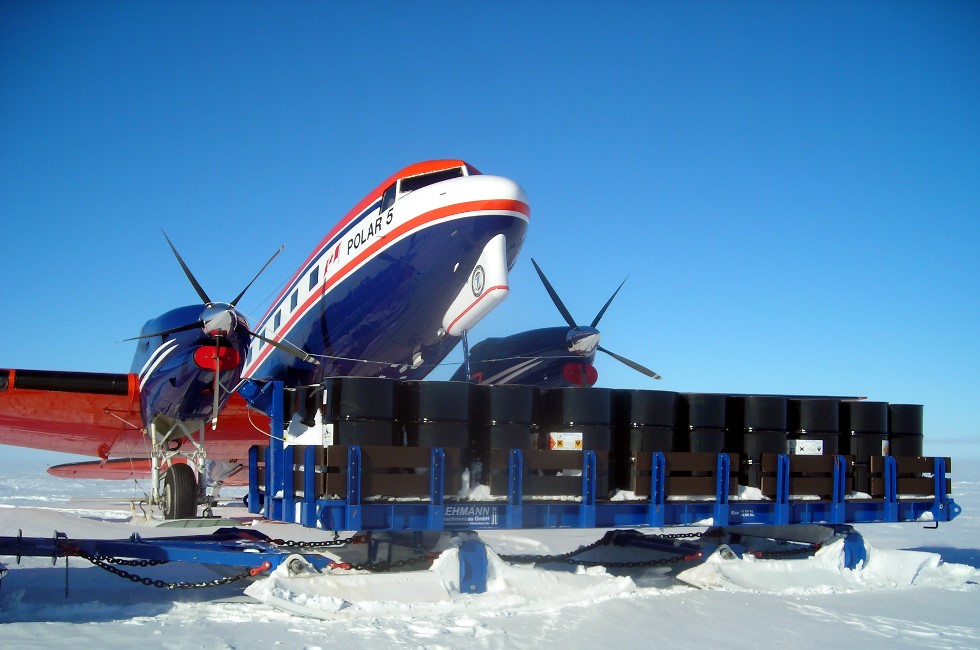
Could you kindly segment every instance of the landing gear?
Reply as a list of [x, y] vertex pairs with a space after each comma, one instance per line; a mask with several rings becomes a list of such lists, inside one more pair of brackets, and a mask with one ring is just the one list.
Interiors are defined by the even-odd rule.
[[181, 463], [172, 465], [164, 472], [161, 505], [165, 519], [183, 519], [196, 517], [197, 509], [197, 482], [193, 471], [189, 465]]
[[157, 416], [146, 429], [151, 445], [151, 477], [152, 491], [150, 503], [161, 507], [165, 519], [195, 518], [197, 514], [197, 506], [201, 496], [196, 476], [201, 476], [203, 481], [206, 457], [204, 449], [204, 421], [177, 421]]

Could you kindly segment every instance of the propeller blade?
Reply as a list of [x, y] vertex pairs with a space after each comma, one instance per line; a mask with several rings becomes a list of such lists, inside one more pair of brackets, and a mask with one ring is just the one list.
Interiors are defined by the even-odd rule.
[[185, 274], [195, 289], [197, 293], [204, 303], [211, 304], [212, 302], [194, 276], [186, 264], [165, 232], [161, 229], [162, 233], [177, 259]]
[[296, 346], [286, 341], [277, 341], [270, 339], [249, 330], [251, 335], [271, 345], [275, 348], [306, 362], [316, 365], [320, 365], [320, 362], [314, 357], [310, 355]]
[[601, 346], [597, 346], [598, 350], [605, 353], [619, 361], [645, 375], [657, 380], [661, 379], [660, 375], [645, 367], [631, 360], [621, 356], [606, 349]]
[[255, 276], [230, 304], [232, 307], [236, 307], [239, 301], [251, 286], [281, 252], [285, 246], [283, 245], [278, 249]]
[[618, 293], [619, 291], [628, 279], [628, 276], [619, 286], [598, 313], [595, 317], [591, 324], [591, 328], [596, 328], [599, 322], [609, 306]]
[[152, 338], [159, 336], [163, 337], [172, 334], [184, 331], [188, 331], [193, 329], [202, 327], [203, 323], [199, 321], [193, 323], [189, 323], [185, 325], [154, 333], [141, 335], [141, 336], [124, 339], [121, 342]]
[[532, 257], [532, 263], [553, 302], [570, 327], [575, 328], [577, 326], [572, 316], [538, 265]]

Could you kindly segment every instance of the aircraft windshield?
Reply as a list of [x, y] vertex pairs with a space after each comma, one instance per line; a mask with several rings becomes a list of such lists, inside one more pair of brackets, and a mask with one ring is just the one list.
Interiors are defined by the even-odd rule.
[[400, 181], [400, 190], [402, 194], [408, 193], [426, 186], [434, 184], [449, 179], [462, 177], [464, 173], [462, 166], [453, 168], [405, 178]]

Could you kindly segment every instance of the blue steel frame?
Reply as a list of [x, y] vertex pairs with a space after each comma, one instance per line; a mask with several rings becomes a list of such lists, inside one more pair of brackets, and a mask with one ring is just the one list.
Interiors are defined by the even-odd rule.
[[314, 449], [308, 448], [303, 459], [303, 497], [296, 499], [292, 455], [283, 444], [283, 386], [276, 381], [262, 386], [250, 385], [246, 399], [261, 406], [271, 417], [271, 443], [267, 450], [264, 495], [258, 487], [258, 448], [252, 447], [249, 458], [249, 511], [271, 519], [331, 530], [386, 531], [467, 531], [501, 529], [568, 528], [631, 528], [704, 525], [723, 526], [751, 524], [770, 525], [867, 523], [876, 522], [943, 522], [953, 520], [962, 510], [947, 493], [945, 459], [934, 458], [934, 496], [926, 499], [900, 499], [897, 490], [897, 466], [894, 457], [885, 457], [885, 497], [881, 499], [846, 499], [845, 457], [836, 457], [833, 478], [834, 487], [832, 500], [794, 500], [790, 498], [790, 464], [788, 455], [778, 456], [776, 497], [769, 501], [729, 500], [729, 455], [718, 454], [715, 496], [710, 500], [674, 500], [666, 491], [666, 461], [663, 453], [654, 453], [651, 498], [641, 501], [598, 501], [596, 493], [596, 453], [588, 450], [583, 454], [582, 489], [577, 501], [546, 502], [525, 499], [522, 488], [523, 454], [519, 449], [510, 450], [507, 500], [479, 502], [446, 498], [443, 490], [445, 466], [443, 449], [432, 449], [429, 497], [423, 501], [365, 501], [361, 492], [361, 448], [349, 447], [346, 496], [340, 499], [316, 499]]

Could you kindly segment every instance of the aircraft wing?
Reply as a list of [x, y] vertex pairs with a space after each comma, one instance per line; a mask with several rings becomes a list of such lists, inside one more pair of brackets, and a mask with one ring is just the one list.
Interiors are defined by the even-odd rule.
[[[79, 372], [0, 369], [0, 444], [5, 444], [103, 458], [127, 458], [148, 457], [151, 443], [142, 429], [138, 380], [136, 374], [91, 373]], [[235, 394], [221, 414], [218, 430], [206, 432], [206, 448], [209, 457], [222, 460], [247, 458], [248, 446], [267, 442], [268, 418], [259, 412], [248, 412], [244, 399]]]
[[[56, 477], [67, 478], [122, 480], [149, 479], [152, 472], [150, 459], [142, 458], [121, 458], [107, 461], [91, 461], [59, 465], [48, 468], [48, 473]], [[223, 485], [232, 486], [248, 486], [248, 472], [239, 469], [221, 481]], [[174, 457], [170, 462], [163, 465], [164, 470], [171, 464], [186, 463], [188, 459], [181, 457]]]

